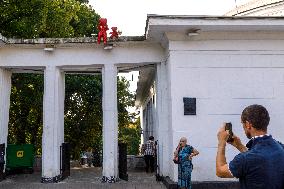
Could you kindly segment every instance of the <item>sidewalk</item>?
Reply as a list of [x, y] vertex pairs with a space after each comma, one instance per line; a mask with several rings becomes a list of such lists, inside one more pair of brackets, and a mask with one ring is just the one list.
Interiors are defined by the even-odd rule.
[[61, 182], [52, 184], [44, 184], [40, 183], [41, 175], [39, 172], [32, 174], [27, 174], [11, 175], [7, 177], [4, 181], [0, 182], [0, 188], [3, 189], [167, 189], [161, 182], [156, 182], [154, 174], [147, 174], [143, 172], [128, 172], [129, 177], [129, 181], [120, 180], [119, 182], [113, 183], [101, 183], [101, 172], [102, 172], [101, 168], [93, 167], [95, 168], [71, 168], [71, 176]]

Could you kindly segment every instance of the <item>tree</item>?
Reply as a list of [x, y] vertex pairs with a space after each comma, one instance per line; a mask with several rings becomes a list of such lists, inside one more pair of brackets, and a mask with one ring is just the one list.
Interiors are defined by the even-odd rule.
[[35, 38], [42, 37], [40, 38], [57, 37], [72, 37], [89, 36], [93, 33], [97, 33], [97, 25], [99, 17], [91, 7], [82, 2], [87, 2], [87, 1], [65, 0], [2, 0], [0, 3], [0, 33], [7, 37], [26, 38]]
[[11, 101], [10, 109], [9, 132], [8, 143], [20, 144], [27, 143], [34, 144], [37, 150], [41, 148], [42, 125], [43, 126], [42, 120], [43, 106], [42, 108], [43, 94], [43, 75], [39, 74], [13, 74], [12, 76]]
[[125, 77], [119, 77], [117, 89], [118, 87], [118, 95], [117, 93], [118, 99], [118, 112], [119, 134], [118, 136], [120, 141], [127, 144], [127, 148], [128, 154], [131, 154], [136, 155], [139, 153], [140, 135], [141, 131], [140, 126], [140, 121], [139, 117], [138, 119], [136, 113], [130, 113], [128, 110], [129, 107], [133, 107], [135, 102], [135, 95], [129, 91], [129, 85], [130, 87], [129, 81], [127, 81]]
[[98, 33], [97, 22], [98, 24], [100, 16], [96, 14], [95, 10], [93, 10], [91, 6], [88, 6], [84, 4], [80, 6], [80, 10], [78, 11], [77, 16], [72, 19], [70, 23], [74, 30], [74, 36], [78, 37], [81, 36], [91, 36], [91, 34], [96, 33]]
[[139, 116], [134, 122], [130, 123], [126, 126], [125, 127], [121, 127], [119, 133], [119, 140], [122, 142], [127, 144], [127, 150], [128, 154], [135, 155], [139, 154], [139, 148], [141, 140], [141, 132], [140, 121]]
[[79, 159], [80, 151], [85, 150], [89, 147], [94, 147], [95, 143], [100, 149], [102, 144], [102, 81], [100, 75], [92, 76], [94, 75], [66, 75], [65, 82], [66, 80], [65, 105], [65, 140], [71, 144], [72, 148], [72, 155], [74, 159]]

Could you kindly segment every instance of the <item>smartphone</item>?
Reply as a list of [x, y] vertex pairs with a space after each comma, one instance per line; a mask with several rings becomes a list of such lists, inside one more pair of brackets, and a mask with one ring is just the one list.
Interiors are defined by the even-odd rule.
[[234, 139], [233, 138], [232, 126], [231, 122], [227, 123], [226, 123], [225, 127], [226, 128], [224, 129], [229, 131], [229, 137], [227, 141], [228, 142], [233, 142]]

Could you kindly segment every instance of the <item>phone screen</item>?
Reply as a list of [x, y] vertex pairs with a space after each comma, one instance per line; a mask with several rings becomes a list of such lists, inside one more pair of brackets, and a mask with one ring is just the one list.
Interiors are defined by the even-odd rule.
[[233, 140], [232, 124], [229, 122], [230, 123], [226, 123], [225, 130], [228, 130], [229, 132], [229, 137], [227, 141], [228, 142], [232, 142]]

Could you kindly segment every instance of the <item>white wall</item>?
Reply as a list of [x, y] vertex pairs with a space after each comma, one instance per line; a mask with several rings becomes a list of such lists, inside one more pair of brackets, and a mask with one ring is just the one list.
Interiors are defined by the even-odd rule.
[[40, 66], [38, 67], [53, 66], [59, 66], [69, 68], [77, 66], [86, 66], [91, 67], [97, 65], [110, 64], [143, 64], [148, 63], [159, 62], [163, 53], [161, 47], [155, 44], [143, 42], [139, 42], [133, 43], [129, 42], [125, 42], [125, 46], [117, 46], [110, 50], [104, 50], [102, 46], [98, 46], [90, 47], [88, 45], [82, 46], [74, 44], [72, 47], [61, 47], [55, 48], [53, 52], [47, 52], [43, 50], [45, 48], [38, 45], [14, 46], [10, 46], [7, 48], [1, 48], [1, 54], [0, 52], [1, 59], [0, 66], [5, 67], [18, 67], [22, 66], [31, 67]]
[[[241, 138], [244, 143], [248, 141], [243, 132], [240, 120], [240, 114], [245, 107], [252, 104], [260, 104], [265, 106], [270, 113], [271, 119], [269, 127], [269, 132], [278, 140], [284, 141], [284, 129], [282, 126], [284, 122], [283, 116], [284, 112], [284, 56], [283, 52], [284, 48], [284, 41], [278, 40], [275, 50], [272, 45], [273, 41], [261, 41], [262, 46], [256, 41], [216, 41], [215, 40], [198, 42], [191, 41], [185, 42], [170, 42], [170, 57], [168, 62], [170, 71], [171, 85], [170, 84], [171, 112], [171, 123], [173, 139], [172, 153], [181, 136], [187, 136], [189, 143], [199, 151], [201, 154], [193, 159], [194, 168], [192, 176], [192, 180], [204, 181], [215, 180], [219, 180], [215, 175], [215, 161], [217, 146], [217, 132], [222, 123], [230, 121], [233, 125], [233, 131]], [[197, 100], [197, 115], [184, 115], [183, 108], [183, 97], [195, 97]], [[228, 163], [239, 152], [229, 147], [226, 154]], [[174, 174], [170, 175], [172, 179], [177, 180], [177, 167], [171, 162], [170, 169]]]

